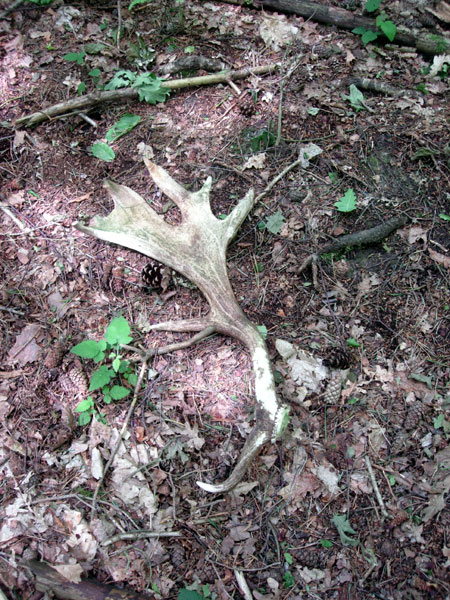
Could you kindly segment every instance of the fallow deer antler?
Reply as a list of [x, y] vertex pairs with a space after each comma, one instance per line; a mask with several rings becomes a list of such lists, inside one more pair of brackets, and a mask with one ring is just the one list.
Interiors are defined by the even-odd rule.
[[210, 307], [210, 313], [204, 318], [156, 324], [151, 327], [156, 330], [179, 331], [201, 331], [207, 327], [213, 328], [216, 332], [236, 338], [248, 348], [252, 359], [255, 380], [256, 410], [256, 422], [244, 446], [237, 464], [228, 479], [219, 485], [197, 482], [201, 488], [210, 492], [226, 492], [233, 488], [243, 477], [251, 461], [266, 442], [280, 437], [287, 425], [289, 409], [277, 398], [267, 347], [264, 340], [255, 325], [250, 322], [237, 302], [229, 281], [226, 266], [226, 248], [253, 206], [254, 200], [253, 190], [249, 190], [224, 220], [215, 217], [211, 210], [209, 198], [211, 187], [210, 176], [198, 192], [189, 192], [179, 184], [163, 169], [145, 159], [146, 165], [155, 183], [180, 209], [182, 217], [181, 225], [171, 225], [155, 212], [143, 198], [128, 187], [107, 181], [105, 185], [114, 201], [115, 209], [106, 217], [96, 216], [91, 227], [76, 223], [75, 228], [101, 239], [130, 248], [159, 261], [174, 269], [197, 285], [206, 298]]

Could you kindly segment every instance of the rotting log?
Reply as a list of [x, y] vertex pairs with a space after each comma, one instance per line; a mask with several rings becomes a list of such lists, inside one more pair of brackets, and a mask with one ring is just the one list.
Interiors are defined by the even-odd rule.
[[257, 327], [247, 318], [235, 297], [228, 276], [226, 262], [226, 249], [254, 205], [254, 194], [251, 188], [224, 220], [219, 219], [212, 213], [209, 199], [212, 181], [210, 176], [198, 192], [189, 192], [174, 180], [165, 170], [148, 160], [144, 159], [153, 181], [180, 209], [182, 220], [181, 225], [170, 225], [139, 195], [128, 187], [108, 181], [104, 184], [114, 201], [115, 209], [106, 217], [96, 216], [90, 226], [76, 223], [75, 228], [103, 240], [133, 249], [162, 263], [177, 271], [195, 284], [203, 293], [210, 307], [209, 315], [201, 318], [153, 324], [151, 329], [181, 332], [211, 330], [237, 339], [249, 349], [253, 366], [256, 403], [256, 422], [245, 443], [239, 459], [230, 476], [222, 484], [197, 483], [204, 490], [217, 493], [229, 491], [241, 480], [252, 460], [267, 441], [279, 439], [287, 425], [289, 410], [277, 397], [267, 346]]
[[[351, 30], [357, 27], [363, 27], [369, 30], [378, 31], [380, 40], [387, 41], [386, 36], [377, 27], [374, 19], [357, 15], [344, 9], [303, 0], [223, 0], [232, 4], [237, 4], [247, 7], [271, 9], [277, 12], [292, 14], [317, 22], [336, 26], [342, 29]], [[448, 54], [450, 50], [450, 40], [442, 36], [430, 33], [416, 34], [402, 27], [398, 27], [395, 38], [392, 43], [404, 46], [411, 46], [421, 53], [433, 55], [438, 54]]]

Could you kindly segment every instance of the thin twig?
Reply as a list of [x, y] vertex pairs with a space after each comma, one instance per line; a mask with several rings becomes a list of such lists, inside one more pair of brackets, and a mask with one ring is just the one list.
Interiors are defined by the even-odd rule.
[[122, 438], [128, 425], [130, 419], [137, 401], [139, 393], [147, 366], [147, 360], [143, 360], [134, 392], [133, 399], [120, 432], [118, 439], [109, 459], [104, 469], [103, 474], [96, 487], [92, 500], [91, 520], [95, 517], [97, 500], [98, 495], [107, 473], [122, 442]]
[[234, 574], [240, 590], [245, 599], [246, 600], [253, 600], [253, 597], [249, 587], [243, 574], [240, 570], [236, 569], [234, 569]]
[[120, 47], [121, 32], [122, 20], [121, 4], [121, 0], [117, 0], [117, 36], [116, 41], [117, 49], [121, 48]]
[[127, 540], [132, 540], [148, 538], [173, 537], [182, 537], [182, 533], [177, 531], [168, 531], [170, 532], [160, 531], [162, 532], [147, 530], [136, 530], [138, 531], [125, 532], [115, 535], [107, 539], [100, 544], [104, 547], [110, 545], [118, 541]]
[[30, 233], [32, 230], [29, 228], [25, 227], [25, 226], [11, 211], [7, 205], [2, 202], [0, 202], [0, 209], [18, 226], [22, 233]]
[[147, 361], [151, 358], [157, 355], [160, 355], [189, 347], [207, 337], [215, 332], [215, 328], [211, 325], [202, 330], [191, 338], [187, 340], [148, 350], [144, 350], [130, 345], [122, 344], [121, 347], [127, 350], [135, 352], [140, 354], [143, 360]]
[[385, 518], [390, 518], [387, 511], [382, 497], [376, 480], [373, 471], [369, 456], [366, 454], [365, 459], [366, 465], [372, 485], [378, 502], [382, 513]]

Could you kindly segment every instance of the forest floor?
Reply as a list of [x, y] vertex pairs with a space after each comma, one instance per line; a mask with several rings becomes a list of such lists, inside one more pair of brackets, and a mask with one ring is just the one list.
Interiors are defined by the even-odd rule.
[[[349, 598], [362, 599], [445, 598], [449, 592], [449, 484], [450, 320], [449, 316], [450, 218], [448, 62], [394, 45], [363, 45], [359, 35], [293, 16], [285, 17], [230, 4], [185, 2], [183, 24], [158, 1], [121, 9], [122, 35], [117, 49], [117, 3], [24, 4], [0, 20], [0, 175], [1, 181], [0, 380], [0, 586], [7, 599], [37, 600], [45, 596], [26, 563], [33, 559], [58, 567], [72, 583], [86, 577], [155, 598], [207, 599]], [[246, 316], [266, 333], [280, 397], [291, 406], [291, 420], [282, 442], [266, 445], [235, 492], [213, 496], [197, 487], [196, 480], [219, 482], [232, 470], [254, 418], [252, 369], [247, 351], [233, 340], [219, 335], [153, 360], [116, 457], [100, 488], [95, 513], [92, 498], [129, 409], [134, 377], [119, 381], [131, 394], [107, 404], [98, 390], [90, 394], [105, 421], [79, 425], [76, 407], [86, 398], [95, 363], [69, 352], [80, 341], [102, 338], [112, 318], [125, 317], [136, 347], [151, 348], [186, 339], [187, 335], [149, 331], [149, 324], [205, 314], [208, 305], [198, 290], [174, 277], [151, 289], [142, 282], [141, 271], [148, 261], [139, 253], [92, 238], [74, 229], [73, 224], [110, 211], [113, 203], [102, 186], [105, 178], [129, 186], [162, 212], [168, 200], [153, 186], [142, 160], [143, 148], [177, 180], [195, 191], [212, 176], [212, 205], [216, 215], [227, 214], [250, 187], [259, 193], [303, 152], [310, 160], [287, 173], [251, 212], [228, 251], [229, 279]], [[17, 118], [89, 92], [111, 80], [118, 69], [160, 73], [172, 60], [195, 55], [216, 59], [233, 70], [280, 62], [279, 70], [227, 84], [191, 87], [171, 93], [166, 101], [154, 105], [136, 101], [99, 105], [84, 118], [77, 114], [45, 121], [34, 128], [13, 127]], [[400, 215], [406, 223], [378, 242], [323, 255], [314, 267], [299, 271], [304, 260], [332, 239], [376, 226]], [[388, 18], [412, 28], [424, 24], [445, 35], [448, 24], [421, 8], [425, 3], [390, 2]], [[141, 117], [138, 125], [110, 144], [116, 157], [108, 162], [93, 155], [93, 148], [126, 113]], [[364, 78], [398, 89], [399, 95], [349, 86], [349, 78]], [[287, 362], [278, 352], [281, 339], [292, 344], [293, 355]], [[187, 69], [169, 78], [207, 74]], [[298, 375], [307, 353], [309, 372]], [[165, 218], [178, 219], [174, 208]], [[125, 350], [122, 359], [137, 358]]]

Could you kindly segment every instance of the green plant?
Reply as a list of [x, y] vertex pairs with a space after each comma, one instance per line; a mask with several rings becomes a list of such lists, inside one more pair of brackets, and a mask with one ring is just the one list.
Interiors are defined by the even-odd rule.
[[285, 218], [279, 209], [277, 212], [269, 217], [268, 218], [265, 224], [265, 228], [272, 234], [279, 234], [282, 227], [285, 221]]
[[334, 515], [332, 519], [332, 523], [334, 524], [338, 531], [341, 541], [344, 546], [355, 546], [359, 544], [358, 540], [351, 537], [347, 534], [356, 534], [356, 531], [354, 531], [345, 515]]
[[295, 580], [293, 574], [288, 569], [283, 575], [283, 586], [286, 588], [290, 588], [294, 587], [295, 583]]
[[63, 59], [64, 60], [77, 63], [79, 65], [83, 64], [86, 53], [83, 49], [81, 52], [70, 52], [66, 54], [62, 57]]
[[[361, 36], [361, 40], [364, 45], [376, 40], [382, 32], [392, 43], [396, 35], [397, 30], [396, 26], [392, 21], [388, 20], [386, 13], [382, 12], [376, 18], [376, 22], [377, 31], [369, 30], [364, 27], [357, 27], [352, 30], [352, 32]], [[367, 0], [365, 7], [367, 12], [373, 12], [379, 9], [380, 0]]]
[[165, 101], [170, 92], [167, 88], [162, 87], [162, 80], [158, 78], [152, 73], [145, 73], [139, 74], [129, 70], [121, 70], [116, 73], [111, 81], [105, 85], [105, 90], [113, 90], [125, 87], [131, 87], [137, 89], [139, 96], [139, 100], [152, 104]]
[[[133, 340], [130, 334], [130, 326], [124, 317], [118, 317], [112, 319], [105, 333], [105, 337], [98, 341], [94, 340], [86, 340], [72, 347], [71, 352], [79, 357], [92, 360], [96, 363], [102, 363], [107, 356], [108, 364], [102, 364], [92, 374], [90, 378], [89, 392], [96, 392], [100, 391], [103, 396], [103, 400], [107, 405], [113, 400], [120, 400], [129, 395], [130, 389], [120, 384], [124, 378], [131, 386], [136, 386], [137, 377], [129, 361], [122, 358], [121, 346]], [[86, 399], [82, 400], [74, 410], [79, 413], [78, 424], [85, 425], [89, 423], [94, 415], [100, 421], [105, 422], [104, 414], [98, 411], [93, 396], [88, 395]]]
[[128, 11], [129, 11], [133, 10], [136, 6], [144, 4], [150, 4], [152, 0], [132, 0], [128, 7]]
[[353, 189], [349, 188], [341, 198], [336, 202], [334, 204], [338, 211], [346, 213], [354, 211], [356, 208], [356, 195]]
[[361, 110], [365, 109], [364, 102], [364, 96], [360, 90], [352, 83], [349, 87], [350, 94], [346, 95], [342, 94], [342, 97], [350, 102], [352, 108], [355, 112], [359, 112]]
[[46, 6], [52, 3], [54, 1], [52, 0], [26, 0], [27, 3], [33, 3], [39, 6]]
[[94, 143], [91, 148], [92, 155], [97, 158], [106, 162], [112, 162], [115, 158], [115, 152], [107, 143], [99, 141]]

